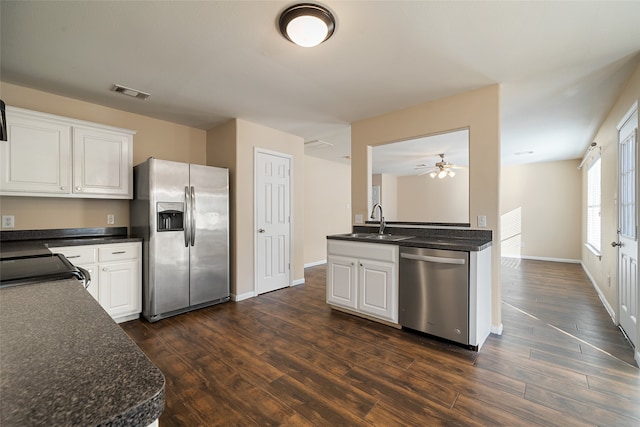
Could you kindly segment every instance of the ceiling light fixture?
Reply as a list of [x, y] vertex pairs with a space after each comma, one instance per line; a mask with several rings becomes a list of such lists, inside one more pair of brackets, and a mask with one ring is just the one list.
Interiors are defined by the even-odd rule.
[[[434, 178], [443, 179], [447, 177], [453, 178], [455, 176], [455, 172], [451, 169], [458, 167], [444, 160], [444, 154], [439, 154], [441, 160], [435, 164], [435, 170], [429, 173], [430, 178]], [[417, 166], [419, 168], [426, 165], [422, 164]], [[421, 175], [426, 173], [429, 171], [419, 174]]]
[[333, 146], [333, 144], [322, 140], [311, 140], [313, 141], [308, 141], [304, 142], [304, 148], [311, 148], [315, 149], [328, 148]]
[[118, 93], [140, 99], [145, 100], [150, 97], [150, 94], [134, 89], [123, 86], [116, 84], [115, 83], [111, 90]]
[[331, 37], [334, 32], [336, 23], [334, 16], [328, 9], [320, 5], [309, 3], [301, 3], [288, 8], [280, 15], [279, 24], [280, 31], [285, 38], [298, 45], [304, 47], [310, 47], [317, 46]]

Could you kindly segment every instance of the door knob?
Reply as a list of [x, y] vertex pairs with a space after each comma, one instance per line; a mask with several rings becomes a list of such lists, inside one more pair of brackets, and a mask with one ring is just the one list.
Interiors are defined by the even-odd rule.
[[611, 243], [612, 248], [613, 247], [617, 247], [616, 246], [620, 247], [622, 246], [622, 242], [618, 241], [615, 241]]
[[266, 230], [261, 228], [259, 229], [258, 230], [259, 233], [264, 233], [265, 231]]

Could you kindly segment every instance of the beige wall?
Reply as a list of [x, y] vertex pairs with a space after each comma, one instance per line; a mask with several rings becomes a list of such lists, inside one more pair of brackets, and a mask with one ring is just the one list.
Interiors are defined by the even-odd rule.
[[[617, 126], [635, 102], [640, 102], [640, 64], [636, 69], [611, 110], [595, 135], [594, 139], [601, 148], [601, 173], [602, 177], [601, 188], [602, 193], [601, 230], [602, 241], [601, 246], [601, 260], [582, 244], [582, 261], [585, 268], [589, 273], [607, 302], [613, 310], [618, 311], [618, 295], [617, 250], [609, 244], [617, 239], [617, 172], [618, 138]], [[582, 174], [582, 242], [586, 242], [586, 202], [587, 168], [583, 167]], [[640, 185], [636, 185], [636, 189], [640, 188]]]
[[326, 236], [332, 234], [347, 233], [351, 231], [351, 177], [350, 166], [343, 164], [310, 156], [305, 156], [304, 173], [304, 264], [312, 264], [326, 261]]
[[[232, 209], [233, 214], [232, 231], [232, 249], [233, 264], [231, 291], [234, 295], [244, 298], [255, 291], [254, 244], [255, 235], [254, 210], [254, 153], [257, 148], [264, 149], [292, 156], [292, 245], [291, 249], [292, 261], [291, 279], [298, 283], [304, 280], [304, 142], [302, 138], [239, 119], [235, 119], [207, 132], [207, 162], [212, 165], [229, 167], [233, 186]], [[235, 144], [233, 140], [235, 134]]]
[[352, 201], [353, 215], [367, 215], [368, 199], [370, 195], [371, 179], [369, 159], [371, 150], [369, 146], [383, 145], [400, 140], [464, 128], [469, 128], [469, 151], [470, 167], [469, 210], [473, 226], [478, 215], [485, 215], [487, 219], [487, 227], [493, 231], [492, 262], [492, 321], [494, 328], [501, 328], [500, 249], [500, 217], [499, 196], [500, 174], [500, 87], [495, 85], [423, 104], [403, 110], [352, 123]]
[[383, 207], [383, 211], [386, 221], [398, 221], [398, 177], [388, 174], [381, 174], [381, 204]]
[[502, 170], [501, 200], [502, 226], [502, 256], [547, 259], [565, 261], [579, 261], [581, 257], [581, 173], [577, 168], [580, 160], [537, 163], [523, 165], [505, 166]]
[[[383, 213], [386, 221], [398, 221], [398, 177], [390, 174], [372, 174], [372, 186], [380, 186], [380, 203], [383, 208]], [[370, 216], [373, 205], [373, 201], [371, 201], [365, 221], [370, 221], [372, 220]], [[378, 218], [379, 213], [376, 208], [376, 218]]]
[[207, 131], [207, 144], [206, 148], [207, 156], [207, 165], [211, 166], [224, 167], [229, 168], [229, 218], [230, 222], [229, 239], [230, 261], [230, 291], [233, 295], [237, 295], [236, 288], [236, 280], [238, 267], [236, 261], [238, 257], [236, 247], [237, 231], [236, 222], [236, 173], [237, 169], [236, 162], [237, 156], [236, 154], [237, 124], [236, 120], [230, 120], [225, 123]]
[[[204, 131], [106, 107], [6, 83], [0, 81], [0, 91], [3, 101], [8, 105], [88, 121], [135, 130], [133, 150], [133, 164], [137, 164], [152, 156], [162, 159], [202, 164], [206, 163], [206, 132]], [[129, 226], [128, 200], [69, 199], [19, 197], [0, 197], [0, 212], [4, 215], [15, 215], [15, 230], [57, 228], [96, 227], [107, 227], [107, 214], [115, 214], [115, 226]]]
[[403, 221], [438, 222], [446, 222], [469, 223], [469, 174], [467, 168], [462, 168], [455, 171], [455, 178], [433, 179], [428, 174], [420, 176], [403, 176], [398, 178], [398, 220]]

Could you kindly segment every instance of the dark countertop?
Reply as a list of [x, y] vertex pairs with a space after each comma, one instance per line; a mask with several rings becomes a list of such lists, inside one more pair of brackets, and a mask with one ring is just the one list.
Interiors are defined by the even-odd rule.
[[127, 236], [127, 227], [113, 227], [109, 228], [91, 228], [46, 230], [0, 231], [0, 252], [3, 258], [22, 256], [33, 256], [51, 253], [48, 248], [87, 245], [114, 244], [121, 243], [142, 242], [141, 238]]
[[0, 289], [0, 394], [0, 426], [45, 425], [81, 425], [146, 426], [158, 419], [164, 408], [164, 376], [125, 333], [76, 280], [63, 280], [10, 287]]
[[[410, 238], [396, 241], [394, 240], [382, 240], [363, 237], [353, 237], [350, 233], [333, 235], [327, 236], [327, 239], [357, 241], [362, 242], [384, 244], [391, 244], [400, 246], [448, 250], [472, 252], [473, 251], [480, 251], [492, 246], [492, 234], [491, 230], [482, 230], [466, 228], [462, 227], [458, 228], [447, 228], [435, 227], [415, 228], [408, 226], [399, 226], [397, 227], [387, 227], [384, 232], [396, 236], [405, 236]], [[378, 226], [353, 226], [353, 233], [378, 233]]]

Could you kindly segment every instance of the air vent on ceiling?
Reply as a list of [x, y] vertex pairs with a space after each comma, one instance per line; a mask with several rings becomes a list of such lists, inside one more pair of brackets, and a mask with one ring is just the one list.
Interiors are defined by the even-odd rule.
[[333, 145], [334, 144], [325, 141], [319, 140], [311, 140], [313, 141], [308, 141], [304, 143], [304, 148], [318, 149], [332, 147]]
[[115, 83], [111, 90], [118, 93], [140, 99], [145, 100], [149, 98], [150, 94], [134, 89], [123, 86], [116, 84]]

